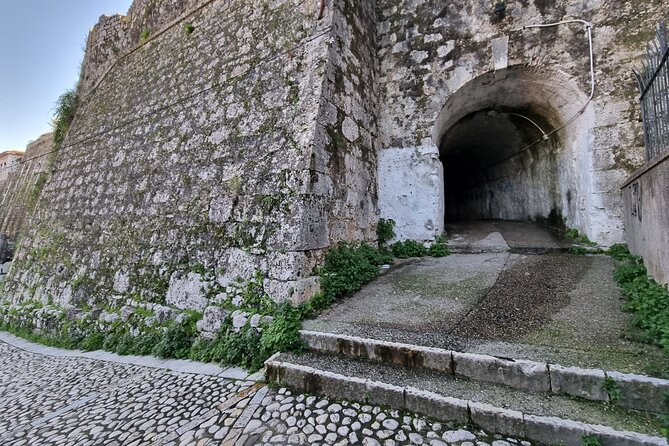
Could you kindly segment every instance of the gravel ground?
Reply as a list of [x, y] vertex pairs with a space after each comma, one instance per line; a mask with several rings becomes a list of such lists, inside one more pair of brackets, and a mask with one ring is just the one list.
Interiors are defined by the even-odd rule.
[[569, 293], [591, 267], [592, 257], [562, 254], [535, 256], [523, 256], [502, 272], [496, 283], [470, 313], [455, 326], [450, 333], [459, 336], [508, 341], [517, 339], [542, 327], [555, 313], [568, 304], [570, 300]]

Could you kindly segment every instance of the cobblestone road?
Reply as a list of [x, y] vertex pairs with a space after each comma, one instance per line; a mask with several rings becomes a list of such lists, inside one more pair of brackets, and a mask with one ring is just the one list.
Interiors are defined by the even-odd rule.
[[[181, 366], [189, 372], [168, 369], [172, 363], [149, 358], [138, 358], [133, 365], [113, 361], [128, 361], [102, 352], [98, 355], [106, 360], [75, 356], [71, 353], [35, 346], [2, 334], [0, 339], [0, 445], [103, 445], [107, 446], [170, 445], [308, 445], [329, 444], [342, 446], [351, 444], [396, 446], [408, 444], [480, 446], [530, 445], [529, 443], [436, 423], [422, 417], [355, 403], [331, 401], [311, 395], [293, 394], [285, 389], [271, 389], [251, 379], [239, 370], [227, 369], [223, 372], [210, 366], [191, 363]], [[59, 353], [54, 356], [43, 352]]]

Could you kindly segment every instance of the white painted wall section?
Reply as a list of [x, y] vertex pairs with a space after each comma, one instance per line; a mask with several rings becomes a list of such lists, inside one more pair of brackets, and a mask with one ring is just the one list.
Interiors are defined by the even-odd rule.
[[379, 204], [380, 217], [394, 220], [396, 224], [396, 239], [432, 240], [444, 231], [444, 208], [443, 168], [436, 145], [427, 145], [422, 147], [390, 148], [380, 151], [378, 160]]

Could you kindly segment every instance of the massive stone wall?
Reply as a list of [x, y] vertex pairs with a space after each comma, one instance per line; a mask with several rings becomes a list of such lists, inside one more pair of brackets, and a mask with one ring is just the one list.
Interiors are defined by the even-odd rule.
[[0, 203], [0, 231], [10, 242], [18, 242], [27, 228], [31, 215], [37, 204], [43, 187], [47, 179], [50, 153], [53, 149], [53, 134], [47, 133], [28, 145], [22, 160], [9, 174]]
[[[424, 222], [423, 238], [429, 238], [443, 208], [434, 199], [439, 193], [440, 166], [436, 160], [451, 116], [478, 99], [474, 85], [485, 75], [489, 82], [477, 86], [489, 96], [497, 90], [506, 90], [496, 103], [479, 101], [479, 110], [498, 105], [525, 110], [546, 122], [549, 131], [568, 124], [552, 136], [557, 143], [558, 211], [567, 226], [578, 228], [593, 239], [606, 245], [623, 240], [623, 217], [619, 184], [641, 162], [642, 142], [639, 130], [637, 97], [631, 72], [644, 50], [644, 41], [652, 35], [655, 22], [668, 12], [661, 2], [625, 1], [507, 1], [505, 13], [494, 13], [494, 3], [463, 0], [446, 3], [437, 1], [379, 0], [378, 5], [382, 96], [380, 100], [379, 134], [380, 166], [405, 161], [407, 166], [417, 166], [432, 173], [422, 176], [435, 181], [403, 179], [403, 173], [380, 182], [381, 214], [398, 220], [398, 228], [414, 228]], [[590, 91], [589, 45], [583, 25], [575, 23], [540, 29], [521, 29], [525, 25], [549, 23], [567, 19], [583, 19], [592, 23], [597, 87], [593, 99], [582, 113], [572, 119], [587, 101]], [[433, 213], [423, 217], [422, 222], [412, 222], [416, 214], [406, 207], [403, 212], [389, 206], [399, 195], [432, 204]], [[528, 187], [507, 174], [502, 182], [491, 183], [489, 191], [511, 186], [520, 192]], [[515, 71], [525, 71], [525, 83], [517, 83], [515, 89], [502, 85], [504, 77]], [[465, 101], [449, 109], [449, 100], [464, 88], [470, 90]], [[497, 218], [513, 213], [514, 200], [501, 200], [510, 209], [501, 209]], [[503, 46], [508, 36], [508, 48], [493, 57], [493, 46]], [[531, 219], [538, 208], [534, 207], [524, 219]]]
[[[133, 25], [133, 13], [151, 5], [164, 13], [151, 22], [165, 25], [145, 42], [117, 56], [100, 47], [99, 58], [83, 71], [90, 77], [80, 90], [82, 101], [46, 187], [28, 237], [20, 250], [7, 287], [13, 300], [51, 300], [64, 304], [121, 305], [127, 298], [158, 302], [182, 308], [199, 308], [236, 299], [240, 282], [261, 274], [265, 289], [275, 300], [302, 300], [317, 290], [317, 279], [311, 276], [324, 248], [341, 239], [372, 237], [376, 217], [373, 140], [375, 135], [374, 70], [365, 71], [360, 66], [374, 67], [373, 9], [347, 2], [296, 1], [220, 1], [194, 3], [196, 9], [189, 14], [180, 2], [136, 2], [111, 42], [132, 41], [146, 24]], [[99, 29], [88, 44], [101, 46]]]
[[[90, 34], [79, 90], [81, 104], [42, 196], [7, 286], [13, 300], [53, 300], [59, 303], [121, 306], [128, 298], [196, 309], [237, 301], [243, 281], [254, 277], [275, 300], [304, 300], [319, 288], [313, 272], [328, 248], [342, 240], [373, 239], [377, 217], [395, 218], [401, 238], [431, 239], [443, 231], [445, 210], [443, 160], [472, 136], [488, 133], [483, 142], [495, 142], [494, 131], [470, 125], [464, 138], [451, 138], [460, 123], [503, 116], [519, 132], [496, 139], [502, 153], [506, 146], [545, 133], [547, 137], [465, 190], [477, 205], [464, 211], [477, 218], [558, 218], [605, 245], [622, 239], [619, 181], [638, 162], [641, 149], [634, 85], [629, 73], [662, 11], [658, 4], [645, 5], [641, 15], [635, 13], [636, 2], [508, 1], [504, 13], [496, 14], [489, 3], [458, 0], [454, 2], [394, 0], [361, 1], [235, 0], [136, 0], [127, 16], [103, 17]], [[584, 26], [577, 24], [522, 30], [523, 25], [580, 17], [594, 23], [597, 90], [590, 102], [589, 48]], [[484, 201], [501, 191], [502, 200]]]
[[[378, 65], [376, 55], [375, 11], [373, 2], [361, 2], [348, 0], [334, 2], [333, 30], [327, 53], [327, 62], [315, 138], [316, 143], [312, 166], [316, 188], [333, 197], [327, 201], [325, 212], [327, 219], [327, 230], [331, 242], [360, 239], [374, 239], [377, 215], [376, 169], [377, 162], [376, 155], [378, 91]], [[325, 183], [321, 177], [321, 172], [325, 172]]]

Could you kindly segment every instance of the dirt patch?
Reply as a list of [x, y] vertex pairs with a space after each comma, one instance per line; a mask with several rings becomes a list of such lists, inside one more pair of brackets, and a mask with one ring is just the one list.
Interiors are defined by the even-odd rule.
[[569, 293], [583, 277], [592, 264], [592, 257], [561, 254], [532, 256], [523, 257], [501, 274], [497, 282], [469, 314], [454, 327], [450, 334], [465, 337], [511, 341], [516, 340], [539, 329], [550, 320], [551, 316], [567, 305], [570, 301]]

